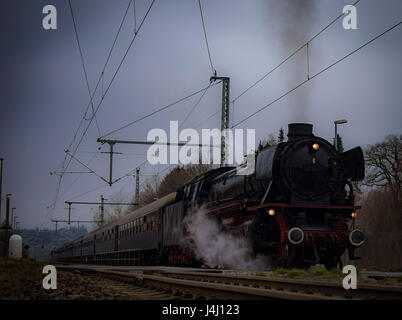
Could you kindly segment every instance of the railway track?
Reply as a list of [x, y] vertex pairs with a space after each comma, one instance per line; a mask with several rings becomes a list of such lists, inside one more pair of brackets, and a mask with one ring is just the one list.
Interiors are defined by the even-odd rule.
[[270, 299], [283, 300], [365, 300], [372, 299], [378, 300], [391, 299], [402, 300], [402, 287], [364, 284], [360, 284], [356, 290], [345, 290], [340, 283], [326, 283], [319, 281], [292, 279], [279, 279], [256, 276], [232, 275], [217, 273], [195, 272], [168, 272], [159, 270], [135, 271], [118, 271], [97, 269], [90, 272], [100, 277], [118, 281], [125, 286], [129, 285], [146, 290], [149, 299], [205, 299], [248, 300]]
[[[147, 288], [141, 285], [134, 285], [132, 283], [111, 277], [103, 277], [102, 282], [103, 286], [107, 287], [109, 291], [117, 291], [121, 294], [119, 296], [128, 297], [133, 300], [176, 300], [181, 298], [174, 294], [173, 293], [157, 291], [150, 288]], [[99, 281], [99, 276], [93, 273], [94, 280], [97, 278]], [[110, 297], [106, 295], [105, 299], [110, 299]], [[82, 271], [78, 273], [83, 274]]]
[[316, 296], [325, 297], [325, 299], [333, 298], [338, 299], [398, 299], [402, 300], [402, 287], [398, 286], [373, 285], [369, 284], [359, 284], [357, 290], [345, 290], [340, 283], [335, 283], [310, 280], [292, 279], [278, 279], [267, 277], [256, 276], [232, 275], [205, 273], [184, 272], [182, 273], [166, 273], [166, 276], [171, 278], [195, 280], [195, 281], [219, 283], [232, 284], [247, 287], [262, 288], [280, 291], [306, 294]]

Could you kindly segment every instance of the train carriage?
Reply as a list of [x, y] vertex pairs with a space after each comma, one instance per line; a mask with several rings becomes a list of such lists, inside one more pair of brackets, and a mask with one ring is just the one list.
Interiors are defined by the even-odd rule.
[[364, 241], [364, 234], [353, 226], [358, 208], [354, 203], [353, 182], [364, 179], [364, 159], [360, 146], [345, 152], [339, 152], [326, 140], [313, 134], [311, 124], [295, 123], [289, 124], [288, 141], [256, 153], [255, 172], [249, 175], [237, 175], [236, 167], [223, 167], [211, 170], [191, 180], [175, 192], [153, 202], [56, 250], [54, 256], [57, 261], [80, 257], [81, 261], [110, 264], [149, 264], [192, 265], [203, 262], [196, 260], [190, 244], [192, 240], [184, 224], [187, 216], [202, 206], [205, 214], [219, 222], [223, 232], [228, 232], [251, 241], [254, 254], [269, 255], [279, 265], [308, 265], [321, 262], [330, 268], [342, 263], [340, 258], [347, 249], [350, 259], [356, 259], [355, 251]]

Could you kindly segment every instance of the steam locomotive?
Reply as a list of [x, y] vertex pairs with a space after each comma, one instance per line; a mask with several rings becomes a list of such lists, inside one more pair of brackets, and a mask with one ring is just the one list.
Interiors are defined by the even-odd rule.
[[364, 234], [353, 226], [359, 207], [354, 205], [354, 195], [353, 182], [364, 179], [364, 159], [362, 149], [358, 147], [345, 152], [338, 152], [327, 140], [313, 135], [312, 124], [294, 123], [289, 125], [287, 141], [256, 153], [254, 173], [249, 175], [237, 175], [236, 167], [222, 167], [211, 170], [193, 179], [174, 192], [123, 217], [53, 251], [52, 256], [57, 261], [98, 264], [119, 265], [198, 265], [203, 262], [196, 258], [191, 246], [192, 236], [183, 220], [201, 207], [203, 214], [218, 222], [223, 232], [246, 239], [251, 246], [255, 255], [268, 255], [277, 266], [309, 265], [319, 263], [329, 268], [342, 264], [341, 257], [347, 250], [350, 259], [356, 259], [355, 250], [364, 243]]

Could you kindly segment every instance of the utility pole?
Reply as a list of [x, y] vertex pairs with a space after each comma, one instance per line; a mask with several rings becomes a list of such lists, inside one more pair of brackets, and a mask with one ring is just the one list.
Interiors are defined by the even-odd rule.
[[109, 151], [110, 157], [109, 174], [109, 186], [112, 186], [113, 182], [112, 181], [112, 176], [113, 160], [113, 147], [116, 142], [112, 141], [108, 141], [107, 143], [109, 144], [110, 148], [110, 153]]
[[94, 221], [86, 220], [69, 220], [71, 221], [66, 220], [62, 220], [52, 219], [51, 221], [55, 223], [55, 231], [57, 235], [58, 227], [58, 223], [77, 223], [79, 226], [79, 223], [97, 223], [101, 221], [92, 220]]
[[[71, 220], [71, 215], [70, 213], [72, 208], [71, 207], [72, 204], [81, 205], [99, 205], [99, 210], [100, 220], [95, 222], [99, 222], [103, 225], [104, 223], [104, 205], [126, 205], [131, 206], [134, 204], [132, 203], [108, 202], [105, 202], [106, 199], [101, 194], [100, 196], [100, 202], [92, 202], [72, 201], [65, 201], [66, 204], [68, 204], [68, 219], [66, 220], [58, 220], [60, 222], [65, 222], [69, 224], [70, 226], [70, 223], [77, 222], [77, 220]], [[84, 221], [80, 220], [79, 222], [93, 222], [95, 221]], [[55, 222], [56, 220], [52, 220], [52, 222]]]
[[226, 145], [227, 136], [226, 129], [229, 129], [229, 109], [230, 103], [229, 101], [230, 93], [229, 89], [230, 79], [229, 77], [224, 77], [212, 76], [210, 79], [211, 83], [212, 81], [221, 80], [222, 82], [222, 101], [221, 124], [221, 134], [222, 132], [221, 139], [221, 166], [227, 166], [226, 151], [227, 146]]
[[68, 217], [67, 222], [68, 220], [68, 225], [70, 225], [71, 215], [71, 202], [66, 202], [68, 205]]
[[13, 230], [15, 225], [14, 222], [14, 218], [15, 220], [14, 215], [14, 210], [16, 210], [16, 207], [12, 207], [14, 208], [11, 208], [11, 226]]
[[134, 200], [135, 208], [138, 208], [139, 206], [139, 178], [140, 168], [138, 167], [136, 168], [135, 181], [135, 187]]
[[6, 239], [5, 258], [5, 266], [6, 268], [8, 263], [9, 245], [9, 231], [8, 233], [9, 225], [9, 217], [11, 194], [7, 194], [6, 197]]
[[1, 223], [1, 217], [2, 201], [2, 180], [3, 164], [3, 160], [5, 159], [1, 158], [0, 159], [0, 225]]
[[100, 210], [100, 215], [101, 225], [105, 224], [104, 223], [104, 200], [105, 200], [103, 196], [104, 195], [100, 195], [100, 203], [101, 201]]
[[[112, 140], [102, 139], [98, 138], [97, 141], [98, 142], [102, 144], [108, 143], [110, 147], [110, 151], [105, 153], [109, 153], [110, 156], [109, 179], [107, 182], [104, 178], [100, 178], [105, 181], [111, 186], [116, 182], [122, 178], [119, 178], [113, 181], [112, 172], [113, 158], [113, 154], [119, 154], [119, 152], [114, 152], [113, 149], [114, 144], [128, 144], [151, 145], [164, 145], [171, 146], [169, 145], [186, 146], [191, 146], [204, 147], [202, 146], [210, 147], [210, 145], [196, 144], [191, 144], [184, 142], [179, 142], [175, 143], [167, 142], [165, 143], [152, 141], [126, 140]], [[216, 147], [218, 146], [214, 146], [212, 147]]]

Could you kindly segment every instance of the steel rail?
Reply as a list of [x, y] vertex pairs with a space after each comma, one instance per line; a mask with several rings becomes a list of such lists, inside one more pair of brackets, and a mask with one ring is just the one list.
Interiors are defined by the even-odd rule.
[[130, 282], [137, 285], [141, 284], [147, 288], [151, 288], [168, 292], [174, 292], [175, 295], [187, 297], [192, 296], [196, 299], [209, 298], [215, 299], [254, 300], [266, 299], [283, 300], [338, 300], [343, 298], [335, 297], [331, 297], [320, 295], [313, 293], [295, 292], [276, 289], [270, 289], [257, 287], [243, 286], [236, 284], [229, 284], [205, 282], [198, 280], [194, 280], [180, 279], [168, 276], [160, 276], [144, 274], [136, 272], [127, 272], [103, 270], [96, 270], [95, 273], [100, 276], [125, 282]]
[[299, 279], [282, 279], [267, 277], [255, 276], [235, 275], [219, 274], [196, 272], [166, 272], [167, 277], [200, 281], [204, 281], [228, 283], [232, 283], [238, 285], [260, 287], [269, 289], [273, 288], [277, 290], [284, 290], [292, 292], [317, 293], [326, 297], [337, 297], [345, 299], [395, 299], [402, 300], [402, 286], [379, 285], [365, 284], [358, 284], [356, 289], [345, 290], [341, 283]]
[[141, 284], [148, 287], [176, 292], [177, 296], [188, 298], [191, 294], [196, 300], [203, 297], [223, 299], [270, 299], [295, 300], [402, 300], [402, 286], [380, 285], [357, 283], [357, 289], [345, 290], [341, 283], [312, 280], [267, 277], [237, 274], [226, 274], [230, 271], [212, 272], [168, 271], [162, 268], [142, 270], [127, 269], [116, 267], [112, 269], [104, 269], [100, 266], [93, 268], [85, 265], [81, 267], [76, 265], [71, 266], [65, 265], [62, 269], [80, 269], [86, 272], [94, 273], [101, 277], [106, 277], [125, 282], [129, 282], [137, 285]]

